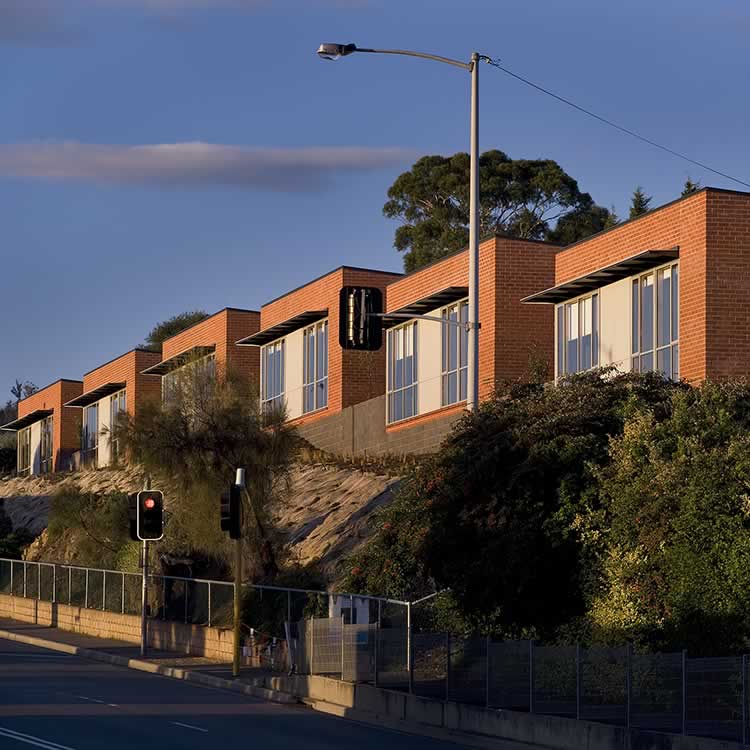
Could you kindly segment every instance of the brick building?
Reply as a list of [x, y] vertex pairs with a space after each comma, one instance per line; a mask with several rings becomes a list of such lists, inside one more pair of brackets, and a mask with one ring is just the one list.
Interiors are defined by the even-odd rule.
[[260, 316], [261, 330], [238, 341], [240, 347], [261, 353], [261, 400], [263, 404], [285, 404], [288, 419], [298, 425], [304, 425], [337, 413], [346, 408], [383, 393], [385, 385], [385, 347], [376, 352], [345, 350], [339, 345], [340, 291], [344, 286], [362, 286], [379, 288], [385, 297], [386, 284], [400, 278], [400, 274], [343, 266], [261, 306]]
[[84, 374], [82, 393], [65, 405], [81, 410], [80, 458], [76, 464], [94, 467], [102, 467], [115, 463], [120, 456], [119, 444], [114, 429], [123, 414], [135, 416], [147, 401], [159, 400], [161, 393], [160, 379], [152, 375], [144, 375], [142, 370], [157, 364], [161, 358], [160, 352], [136, 348]]
[[61, 379], [18, 402], [18, 418], [0, 429], [17, 432], [18, 453], [17, 470], [20, 475], [36, 475], [69, 469], [72, 454], [80, 447], [80, 410], [64, 405], [73, 398], [81, 394], [83, 385], [81, 381]]
[[750, 311], [745, 303], [750, 279], [750, 193], [706, 188], [561, 250], [556, 256], [555, 285], [526, 297], [525, 301], [554, 307], [555, 371], [557, 377], [598, 366], [614, 365], [622, 370], [656, 371], [694, 383], [707, 379], [746, 378], [750, 361]]
[[[374, 396], [319, 424], [302, 426], [302, 435], [321, 448], [340, 453], [414, 453], [434, 451], [465, 407], [468, 357], [468, 336], [460, 327], [408, 316], [424, 315], [459, 322], [467, 320], [468, 282], [468, 251], [461, 251], [393, 281], [386, 288], [385, 343], [382, 384]], [[551, 309], [521, 305], [521, 298], [554, 280], [554, 257], [559, 248], [548, 243], [521, 240], [497, 235], [480, 244], [479, 312], [481, 325], [479, 340], [479, 398], [487, 398], [500, 383], [526, 378], [534, 371], [551, 372], [554, 354], [551, 330], [553, 317]]]
[[173, 387], [187, 367], [200, 367], [213, 376], [223, 379], [228, 374], [245, 380], [250, 386], [253, 393], [257, 393], [259, 374], [259, 358], [257, 350], [244, 348], [236, 345], [236, 341], [258, 331], [260, 322], [260, 312], [228, 307], [191, 326], [163, 342], [161, 360], [143, 370], [144, 375], [160, 375], [162, 398], [168, 398]]

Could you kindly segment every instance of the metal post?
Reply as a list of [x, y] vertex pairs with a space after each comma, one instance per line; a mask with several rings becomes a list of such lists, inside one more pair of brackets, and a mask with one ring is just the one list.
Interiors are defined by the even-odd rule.
[[478, 292], [479, 282], [479, 153], [479, 55], [475, 51], [471, 57], [471, 115], [470, 156], [470, 220], [469, 243], [468, 317], [469, 328], [468, 338], [467, 409], [472, 410], [477, 407], [479, 386], [479, 296]]
[[[184, 581], [184, 623], [187, 624], [188, 622], [188, 581]], [[164, 588], [164, 581], [163, 579], [162, 584]]]
[[14, 597], [14, 587], [13, 582], [14, 584], [14, 565], [12, 560], [10, 563], [10, 595]]
[[68, 566], [68, 605], [72, 605], [72, 568]]
[[55, 603], [56, 601], [56, 567], [57, 567], [54, 563], [52, 567], [53, 569], [53, 581], [52, 602]]
[[23, 597], [26, 598], [27, 594], [27, 565], [25, 561], [23, 564]]
[[683, 650], [682, 653], [682, 734], [687, 736], [687, 675], [686, 671], [687, 665], [687, 650]]
[[413, 665], [413, 639], [412, 628], [411, 603], [407, 602], [407, 658], [408, 680], [409, 694], [413, 693], [414, 672]]
[[632, 661], [633, 653], [632, 644], [628, 643], [626, 649], [626, 726], [629, 730], [631, 726], [632, 700]]
[[310, 620], [310, 674], [313, 675], [315, 674], [314, 667], [314, 648], [315, 644], [314, 631], [314, 627], [315, 617], [313, 616]]
[[451, 661], [451, 637], [449, 631], [446, 634], [446, 676], [445, 699], [448, 702], [450, 694], [450, 683]]
[[376, 623], [374, 643], [374, 664], [373, 683], [376, 688], [378, 687], [378, 667], [379, 663], [380, 641], [381, 634], [380, 631], [380, 609], [381, 603], [378, 599], [378, 615]]
[[147, 614], [148, 598], [149, 550], [147, 541], [143, 539], [142, 550], [142, 576], [141, 599], [141, 643], [140, 652], [142, 657], [146, 657], [148, 648], [147, 640], [148, 632]]
[[747, 718], [747, 701], [748, 697], [747, 692], [747, 673], [748, 659], [747, 655], [742, 655], [742, 707], [741, 711], [742, 725], [742, 734], [741, 732], [743, 746], [747, 744]]
[[36, 563], [37, 571], [37, 600], [41, 600], [41, 563]]
[[211, 584], [209, 580], [208, 585], [208, 627], [211, 627], [212, 623], [211, 597]]
[[103, 585], [102, 606], [102, 610], [105, 611], [106, 609], [106, 571], [104, 571], [103, 574]]
[[[233, 677], [237, 678], [240, 675], [241, 607], [242, 565], [242, 539], [235, 539], [234, 552], [234, 579], [233, 616]], [[246, 492], [245, 469], [239, 467], [236, 471], [235, 485], [239, 486]]]
[[534, 654], [535, 644], [533, 639], [529, 641], [529, 712], [533, 715], [535, 708], [534, 704], [535, 682], [535, 663]]
[[287, 621], [291, 626], [291, 591], [287, 591]]
[[341, 650], [341, 680], [344, 681], [345, 668], [344, 664], [345, 644], [344, 640], [345, 638], [345, 617], [342, 611], [341, 618], [341, 636], [340, 640]]
[[89, 570], [87, 567], [85, 570], [85, 597], [84, 608], [88, 608], [88, 602], [89, 580]]
[[124, 614], [125, 610], [125, 573], [122, 573], [121, 590], [121, 613]]
[[486, 640], [486, 664], [485, 668], [486, 696], [486, 707], [489, 708], [490, 706], [490, 657], [491, 652], [490, 647], [490, 637], [491, 636], [487, 635]]
[[580, 643], [576, 643], [576, 716], [577, 720], [581, 720], [581, 652]]

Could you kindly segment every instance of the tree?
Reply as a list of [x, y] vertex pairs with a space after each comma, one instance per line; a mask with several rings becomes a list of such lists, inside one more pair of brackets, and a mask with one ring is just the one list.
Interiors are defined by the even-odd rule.
[[155, 325], [147, 336], [145, 343], [150, 348], [159, 348], [165, 340], [177, 334], [195, 324], [209, 317], [208, 313], [202, 310], [196, 310], [178, 314], [170, 318]]
[[30, 381], [21, 381], [16, 379], [14, 384], [11, 388], [10, 391], [16, 402], [28, 397], [38, 390], [36, 385]]
[[176, 554], [199, 552], [218, 559], [229, 560], [231, 547], [219, 527], [219, 496], [235, 478], [235, 469], [246, 468], [247, 496], [244, 500], [245, 535], [251, 540], [245, 549], [255, 552], [251, 561], [255, 573], [263, 579], [273, 579], [279, 570], [276, 536], [269, 516], [274, 503], [280, 502], [288, 489], [289, 471], [298, 445], [296, 431], [285, 422], [283, 413], [262, 411], [256, 399], [248, 397], [248, 383], [230, 372], [218, 380], [197, 360], [181, 369], [181, 376], [174, 381], [167, 402], [146, 407], [119, 428], [117, 434], [134, 460], [155, 476], [165, 476], [177, 489], [175, 496], [168, 498], [171, 517], [169, 535], [165, 541]]
[[633, 219], [648, 212], [652, 197], [646, 195], [641, 186], [637, 186], [631, 199], [631, 205], [629, 214], [629, 218]]
[[[548, 239], [554, 236], [555, 224], [563, 221], [558, 241], [572, 242], [602, 228], [608, 211], [595, 205], [590, 195], [581, 192], [576, 181], [553, 160], [513, 160], [499, 150], [491, 150], [480, 155], [480, 235], [501, 232], [527, 239]], [[383, 208], [384, 215], [402, 222], [395, 232], [394, 247], [404, 254], [404, 267], [409, 272], [468, 245], [470, 163], [468, 153], [457, 153], [450, 157], [435, 155], [422, 157], [406, 172], [400, 175], [388, 190], [388, 200]]]
[[701, 185], [699, 181], [695, 182], [688, 176], [685, 182], [681, 193], [681, 197], [685, 197], [701, 189]]
[[568, 245], [597, 233], [616, 226], [619, 221], [613, 206], [610, 210], [597, 205], [590, 201], [590, 205], [582, 207], [579, 211], [572, 211], [560, 217], [555, 227], [547, 232], [546, 239], [552, 242]]

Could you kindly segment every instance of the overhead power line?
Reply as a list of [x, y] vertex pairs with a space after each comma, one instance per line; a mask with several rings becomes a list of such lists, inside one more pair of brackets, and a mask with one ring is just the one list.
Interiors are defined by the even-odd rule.
[[484, 57], [487, 62], [510, 76], [535, 89], [609, 126], [632, 137], [705, 170], [746, 187], [750, 189], [750, 183], [721, 171], [650, 139], [634, 131], [593, 112], [554, 92], [523, 77], [500, 64], [499, 60]]

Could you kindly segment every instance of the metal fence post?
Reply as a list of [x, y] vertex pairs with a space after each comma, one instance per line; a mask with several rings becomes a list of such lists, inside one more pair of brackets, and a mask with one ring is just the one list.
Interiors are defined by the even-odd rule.
[[530, 638], [529, 643], [529, 712], [533, 715], [535, 707], [534, 704], [535, 680], [535, 668], [534, 651], [535, 647], [534, 640]]
[[85, 599], [84, 608], [88, 608], [88, 602], [89, 580], [89, 570], [87, 567], [85, 570]]
[[686, 671], [687, 665], [687, 650], [683, 650], [682, 653], [682, 734], [687, 736], [687, 675]]
[[41, 563], [36, 563], [37, 571], [37, 600], [41, 600]]
[[27, 565], [25, 561], [23, 564], [23, 597], [26, 598], [27, 594]]
[[576, 719], [581, 720], [581, 652], [580, 643], [576, 642]]
[[491, 661], [490, 656], [490, 637], [491, 636], [487, 635], [486, 640], [486, 662], [485, 667], [486, 707], [489, 708], [490, 706], [490, 665]]
[[629, 730], [631, 726], [632, 702], [632, 659], [633, 653], [632, 644], [628, 643], [626, 647], [626, 726]]
[[125, 573], [122, 573], [121, 592], [121, 613], [124, 614], [125, 610]]
[[56, 567], [58, 567], [54, 564], [52, 565], [53, 575], [53, 581], [52, 598], [52, 602], [55, 603], [57, 599], [56, 598]]
[[68, 605], [72, 605], [72, 568], [68, 567]]
[[341, 676], [341, 680], [344, 681], [345, 668], [344, 663], [345, 645], [344, 641], [345, 627], [345, 617], [342, 611], [341, 618]]
[[[373, 683], [375, 687], [378, 687], [378, 674], [380, 650], [380, 618], [378, 613], [378, 621], [377, 619], [374, 635], [374, 660]], [[378, 609], [380, 609], [380, 601], [378, 601]]]
[[212, 623], [211, 597], [211, 584], [209, 580], [208, 585], [208, 595], [207, 593], [208, 601], [208, 627], [211, 627]]
[[14, 585], [13, 587], [14, 579], [14, 565], [12, 561], [10, 563], [10, 595], [14, 597]]
[[408, 685], [409, 693], [412, 694], [414, 686], [414, 666], [413, 643], [412, 621], [411, 612], [411, 603], [407, 602], [407, 657], [408, 679]]
[[315, 644], [314, 629], [314, 625], [315, 619], [313, 616], [310, 620], [310, 675], [315, 675], [314, 666]]
[[451, 639], [450, 632], [446, 632], [446, 675], [445, 696], [445, 700], [448, 701], [450, 697], [450, 683], [451, 661]]
[[106, 611], [106, 576], [107, 572], [105, 570], [103, 573], [103, 583], [102, 606], [102, 611]]
[[742, 667], [742, 677], [741, 681], [742, 685], [742, 706], [741, 711], [742, 729], [741, 736], [743, 746], [747, 744], [747, 701], [748, 697], [747, 692], [747, 674], [748, 658], [746, 654], [742, 656], [741, 669]]
[[[187, 624], [188, 622], [188, 583], [186, 580], [184, 583], [184, 623]], [[164, 585], [164, 583], [161, 584]]]

